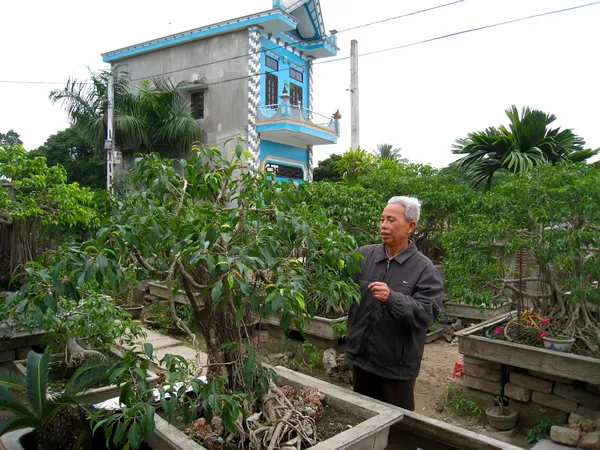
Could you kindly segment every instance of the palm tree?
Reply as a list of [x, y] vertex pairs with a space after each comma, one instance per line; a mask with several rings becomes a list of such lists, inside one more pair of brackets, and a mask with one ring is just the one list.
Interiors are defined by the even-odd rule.
[[[0, 436], [11, 431], [28, 427], [32, 427], [43, 435], [57, 435], [62, 440], [69, 439], [64, 430], [57, 432], [57, 427], [68, 425], [69, 421], [57, 419], [63, 413], [76, 419], [81, 412], [81, 405], [77, 399], [77, 395], [106, 378], [110, 363], [102, 357], [88, 359], [75, 373], [62, 392], [50, 395], [48, 391], [49, 365], [49, 351], [47, 350], [42, 354], [29, 352], [27, 359], [27, 372], [25, 376], [4, 368], [0, 368], [0, 408], [12, 412], [12, 416], [0, 422]], [[13, 391], [22, 392], [24, 396], [16, 396]], [[89, 428], [86, 421], [85, 428]]]
[[[129, 74], [115, 66], [112, 70], [114, 82], [114, 137], [117, 148], [146, 152], [155, 152], [179, 154], [187, 150], [193, 141], [198, 140], [202, 135], [202, 128], [192, 116], [189, 100], [185, 92], [171, 82], [159, 78], [141, 81], [132, 91]], [[49, 98], [54, 103], [61, 101], [74, 128], [80, 135], [97, 148], [102, 148], [106, 135], [108, 100], [108, 78], [112, 71], [107, 70], [91, 71], [89, 80], [82, 82], [71, 78], [64, 89], [55, 90], [50, 93]]]
[[476, 185], [485, 182], [488, 189], [496, 172], [502, 170], [513, 172], [520, 172], [545, 163], [555, 164], [561, 161], [581, 162], [598, 153], [599, 149], [593, 150], [584, 148], [585, 141], [569, 129], [549, 128], [550, 124], [557, 119], [554, 115], [531, 109], [527, 107], [523, 108], [520, 117], [516, 106], [512, 105], [506, 112], [510, 122], [508, 128], [502, 125], [498, 128], [491, 127], [482, 132], [469, 133], [466, 138], [459, 139], [452, 146], [453, 154], [467, 154], [453, 164], [458, 168], [464, 170], [472, 182]]
[[381, 160], [385, 159], [395, 161], [402, 164], [408, 163], [407, 159], [401, 157], [401, 148], [394, 148], [392, 144], [388, 143], [378, 144], [373, 152], [377, 157]]

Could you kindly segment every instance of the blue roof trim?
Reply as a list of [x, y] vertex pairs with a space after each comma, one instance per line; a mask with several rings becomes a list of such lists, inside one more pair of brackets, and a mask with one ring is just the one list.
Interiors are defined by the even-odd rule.
[[287, 122], [281, 122], [279, 123], [257, 124], [257, 132], [272, 131], [282, 131], [284, 130], [288, 131], [301, 133], [306, 134], [317, 137], [337, 143], [337, 136], [332, 132], [331, 134], [319, 131], [313, 128], [302, 125], [294, 124]]
[[329, 44], [325, 39], [312, 42], [305, 42], [299, 41], [294, 38], [286, 33], [280, 33], [281, 39], [287, 43], [294, 45], [297, 49], [306, 51], [310, 50], [314, 50], [320, 48], [325, 48], [335, 56], [338, 49]]
[[292, 29], [295, 29], [297, 25], [296, 21], [290, 15], [279, 9], [263, 13], [232, 20], [184, 32], [147, 42], [102, 54], [103, 62], [110, 62], [138, 54], [144, 53], [165, 47], [180, 44], [185, 42], [203, 38], [213, 35], [226, 33], [256, 25], [276, 19], [281, 20]]

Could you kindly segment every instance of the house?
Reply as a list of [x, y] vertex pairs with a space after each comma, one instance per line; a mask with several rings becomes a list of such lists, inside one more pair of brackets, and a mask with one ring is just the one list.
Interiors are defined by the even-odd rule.
[[240, 136], [245, 138], [251, 155], [248, 164], [252, 167], [276, 173], [277, 179], [312, 181], [312, 146], [336, 143], [339, 136], [339, 114], [319, 114], [313, 111], [313, 62], [318, 59], [337, 55], [336, 36], [327, 34], [324, 27], [319, 0], [273, 0], [273, 8], [267, 11], [214, 24], [152, 40], [102, 54], [103, 60], [113, 65], [119, 65], [129, 72], [132, 80], [162, 76], [181, 86], [189, 95], [192, 112], [205, 131], [205, 144], [221, 147], [228, 138]]

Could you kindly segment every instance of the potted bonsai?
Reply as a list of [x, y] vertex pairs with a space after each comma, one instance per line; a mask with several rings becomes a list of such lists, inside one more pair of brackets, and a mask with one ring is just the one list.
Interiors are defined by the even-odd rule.
[[144, 298], [143, 291], [139, 290], [138, 287], [139, 283], [137, 275], [138, 269], [131, 265], [122, 269], [123, 271], [124, 278], [118, 289], [113, 289], [115, 302], [117, 305], [131, 315], [133, 319], [140, 319], [143, 310]]
[[500, 387], [496, 392], [499, 394], [495, 397], [496, 406], [489, 407], [485, 411], [486, 416], [491, 427], [499, 431], [505, 431], [513, 429], [515, 427], [518, 417], [518, 411], [512, 409], [506, 405], [508, 399], [502, 395]]

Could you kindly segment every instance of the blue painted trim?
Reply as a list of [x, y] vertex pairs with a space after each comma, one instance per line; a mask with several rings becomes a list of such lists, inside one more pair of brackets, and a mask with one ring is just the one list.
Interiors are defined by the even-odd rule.
[[303, 6], [310, 20], [312, 28], [313, 28], [314, 32], [314, 37], [317, 38], [321, 36], [318, 24], [315, 24], [315, 22], [313, 18], [313, 16], [308, 6], [310, 2], [306, 2]]
[[280, 34], [281, 39], [288, 43], [293, 45], [300, 50], [305, 50], [305, 51], [318, 49], [323, 48], [327, 49], [333, 56], [337, 55], [337, 50], [326, 42], [322, 41], [317, 42], [313, 43], [303, 43], [298, 41], [283, 33]]
[[221, 34], [234, 31], [274, 20], [281, 20], [292, 29], [296, 29], [297, 24], [285, 14], [280, 9], [259, 17], [249, 18], [233, 23], [228, 23], [211, 28], [206, 27], [188, 32], [170, 36], [157, 40], [148, 42], [107, 53], [102, 55], [104, 62], [110, 62], [134, 55], [151, 51], [164, 47], [183, 43], [189, 41], [208, 37], [212, 35]]
[[259, 133], [267, 131], [287, 131], [301, 133], [306, 134], [324, 139], [330, 141], [333, 143], [337, 143], [337, 136], [334, 134], [328, 134], [303, 125], [281, 122], [283, 123], [257, 124], [257, 130]]

